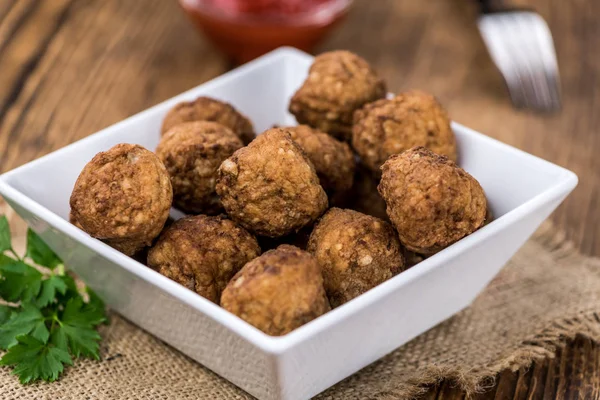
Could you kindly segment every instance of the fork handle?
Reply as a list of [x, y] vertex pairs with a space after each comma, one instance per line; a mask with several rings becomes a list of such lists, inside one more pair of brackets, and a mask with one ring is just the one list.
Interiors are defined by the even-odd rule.
[[503, 1], [501, 0], [477, 0], [477, 3], [478, 1], [480, 7], [480, 11], [482, 14], [486, 14], [501, 11], [506, 9], [506, 7]]

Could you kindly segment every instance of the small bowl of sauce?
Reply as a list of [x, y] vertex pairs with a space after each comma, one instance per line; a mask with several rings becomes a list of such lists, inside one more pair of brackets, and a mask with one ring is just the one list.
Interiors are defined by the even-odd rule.
[[202, 32], [222, 51], [238, 63], [244, 63], [281, 46], [291, 46], [309, 52], [345, 17], [353, 0], [179, 0], [180, 4], [197, 28]]

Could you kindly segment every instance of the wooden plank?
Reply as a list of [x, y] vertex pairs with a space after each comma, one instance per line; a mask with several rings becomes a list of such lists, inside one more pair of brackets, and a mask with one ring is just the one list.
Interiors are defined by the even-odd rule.
[[[61, 147], [222, 73], [226, 66], [225, 60], [200, 38], [184, 18], [176, 2], [154, 1], [138, 2], [102, 1], [76, 1], [65, 22], [27, 77], [27, 82], [19, 86], [18, 95], [4, 93], [0, 98], [10, 99], [4, 118], [0, 123], [0, 149], [11, 147], [0, 160], [0, 170], [5, 171]], [[23, 52], [17, 45], [9, 45], [0, 58], [0, 70], [5, 70], [1, 61], [13, 59]], [[14, 72], [10, 82], [22, 75]]]
[[541, 360], [534, 363], [531, 369], [532, 372], [527, 397], [528, 400], [543, 400], [546, 378], [548, 371], [548, 364], [547, 360]]
[[571, 368], [572, 372], [568, 374], [568, 379], [566, 383], [565, 398], [579, 398], [586, 399], [599, 398], [594, 396], [594, 392], [600, 378], [600, 371], [597, 369], [596, 360], [597, 345], [592, 342], [589, 338], [578, 336], [571, 346], [569, 346], [571, 359], [566, 361]]
[[556, 395], [557, 391], [557, 387], [558, 381], [560, 377], [560, 363], [562, 350], [558, 350], [555, 358], [550, 359], [546, 361], [548, 366], [544, 391], [543, 398], [546, 399], [554, 399]]
[[438, 385], [432, 385], [427, 392], [422, 396], [420, 400], [437, 400], [439, 391], [440, 391], [442, 385], [440, 384]]
[[465, 395], [461, 390], [457, 388], [456, 384], [448, 381], [444, 381], [440, 386], [437, 396], [437, 400], [460, 400], [464, 399]]
[[0, 3], [0, 24], [4, 18], [15, 4], [16, 0], [4, 0], [4, 1]]
[[518, 380], [518, 376], [513, 372], [509, 370], [505, 370], [499, 374], [497, 382], [496, 392], [493, 400], [512, 400], [514, 397]]
[[33, 11], [35, 6], [34, 0], [25, 0], [17, 2], [13, 0], [0, 3], [0, 54], [6, 43], [15, 35], [15, 33], [19, 27]]
[[28, 1], [20, 2], [12, 9], [10, 14], [3, 22], [0, 34], [0, 79], [0, 121], [12, 104], [31, 73], [45, 53], [48, 45], [60, 28], [65, 19], [71, 0], [57, 0], [46, 2], [36, 2]]
[[533, 368], [520, 368], [518, 372], [516, 373], [517, 379], [515, 386], [515, 391], [513, 397], [514, 400], [528, 400], [528, 394], [531, 388], [532, 384]]

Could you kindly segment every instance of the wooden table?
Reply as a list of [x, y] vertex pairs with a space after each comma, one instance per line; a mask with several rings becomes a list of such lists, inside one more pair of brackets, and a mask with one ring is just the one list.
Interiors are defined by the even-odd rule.
[[[580, 176], [580, 185], [551, 218], [584, 253], [600, 256], [600, 138], [600, 17], [600, 0], [520, 0], [518, 4], [533, 6], [546, 18], [553, 32], [561, 71], [564, 107], [560, 114], [543, 116], [514, 111], [510, 103], [503, 82], [489, 58], [474, 23], [476, 13], [471, 0], [358, 0], [346, 23], [317, 51], [344, 48], [357, 52], [373, 63], [387, 80], [392, 91], [418, 87], [435, 93], [448, 108], [452, 118], [498, 139], [571, 169]], [[173, 0], [0, 0], [0, 173], [61, 147], [220, 74], [232, 66], [205, 39], [197, 35]], [[537, 363], [527, 371], [501, 373], [493, 389], [480, 398], [514, 399], [587, 398], [600, 384], [600, 347], [584, 338], [577, 338], [553, 360]], [[464, 396], [446, 382], [430, 391], [429, 398], [457, 399]]]

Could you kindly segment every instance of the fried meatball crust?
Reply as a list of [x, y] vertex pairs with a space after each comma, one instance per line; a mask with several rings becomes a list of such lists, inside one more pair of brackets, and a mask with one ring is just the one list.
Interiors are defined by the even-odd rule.
[[383, 174], [378, 188], [387, 205], [388, 216], [398, 232], [400, 240], [405, 247], [414, 252], [430, 256], [473, 232], [482, 226], [486, 217], [487, 201], [483, 190], [478, 181], [446, 157], [438, 155], [423, 147], [416, 147], [398, 155], [391, 156], [382, 167]]
[[74, 215], [72, 209], [69, 213], [69, 222], [73, 225], [82, 230], [84, 230], [83, 226], [77, 221]]
[[156, 154], [163, 163], [169, 173], [173, 189], [174, 205], [179, 209], [187, 213], [215, 215], [221, 212], [222, 208], [215, 190], [217, 170], [223, 160], [232, 155], [235, 151], [243, 146], [242, 140], [228, 128], [218, 123], [203, 121], [196, 121], [182, 123], [174, 126], [163, 136], [156, 150]]
[[298, 230], [316, 220], [326, 210], [328, 203], [327, 195], [319, 183], [318, 177], [312, 164], [299, 146], [291, 138], [286, 129], [272, 128], [260, 135], [249, 145], [236, 151], [233, 155], [222, 163], [218, 170], [216, 190], [228, 215], [239, 224], [258, 235], [270, 237], [284, 236]]
[[250, 120], [245, 116], [239, 112], [230, 104], [219, 100], [208, 97], [198, 97], [197, 100], [178, 103], [168, 112], [163, 121], [161, 132], [163, 135], [174, 126], [183, 122], [200, 121], [211, 121], [219, 123], [230, 129], [246, 144], [253, 140], [255, 136], [254, 128]]
[[320, 267], [312, 255], [293, 246], [281, 245], [276, 249], [268, 251], [244, 266], [233, 278], [223, 292], [221, 299], [222, 307], [269, 335], [276, 336], [284, 335], [329, 311], [330, 306], [325, 293]]
[[82, 229], [92, 236], [101, 240], [127, 255], [132, 255], [144, 247], [151, 245], [153, 239], [159, 235], [168, 217], [172, 201], [172, 188], [167, 171], [162, 163], [155, 154], [138, 145], [128, 144], [118, 144], [107, 151], [99, 153], [84, 167], [77, 180], [70, 198], [71, 218]]
[[379, 182], [379, 177], [361, 163], [358, 163], [357, 166], [353, 186], [348, 197], [348, 201], [345, 203], [345, 207], [369, 215], [379, 218], [385, 221], [389, 221], [386, 211], [386, 206], [385, 202], [379, 193], [377, 189]]
[[317, 56], [309, 71], [309, 75], [301, 87], [292, 98], [288, 110], [294, 115], [300, 124], [306, 124], [344, 140], [350, 141], [354, 111], [365, 104], [386, 97], [386, 86], [384, 82], [364, 59], [348, 51], [332, 51]]
[[260, 255], [260, 248], [255, 237], [247, 231], [224, 216], [214, 216], [198, 215], [183, 218], [175, 222], [161, 234], [157, 242], [148, 252], [148, 266], [169, 278], [213, 302], [218, 304], [222, 292], [230, 280], [246, 263]]
[[262, 250], [265, 251], [274, 249], [284, 244], [292, 245], [302, 250], [306, 250], [309, 238], [315, 224], [311, 224], [304, 227], [300, 230], [291, 234], [284, 236], [275, 238], [271, 238], [262, 236], [256, 237]]
[[456, 140], [450, 125], [450, 121], [446, 112], [439, 102], [433, 96], [421, 91], [411, 91], [400, 94], [392, 99], [382, 99], [366, 105], [354, 113], [354, 123], [352, 131], [352, 145], [363, 161], [371, 170], [379, 173], [380, 167], [391, 155], [400, 153], [413, 147], [422, 146], [427, 148], [438, 154], [446, 156], [453, 161], [457, 160]]
[[315, 227], [309, 239], [308, 251], [315, 256], [322, 269], [325, 289], [332, 307], [337, 307], [362, 294], [404, 270], [405, 264], [402, 252], [402, 248], [396, 233], [390, 224], [380, 219], [351, 210], [332, 208], [322, 217]]
[[295, 142], [302, 148], [314, 166], [320, 181], [321, 186], [330, 196], [337, 195], [341, 195], [346, 192], [352, 187], [355, 167], [355, 162], [354, 155], [350, 147], [347, 143], [342, 142], [323, 132], [317, 131], [306, 125], [298, 125], [300, 126], [286, 128]]

